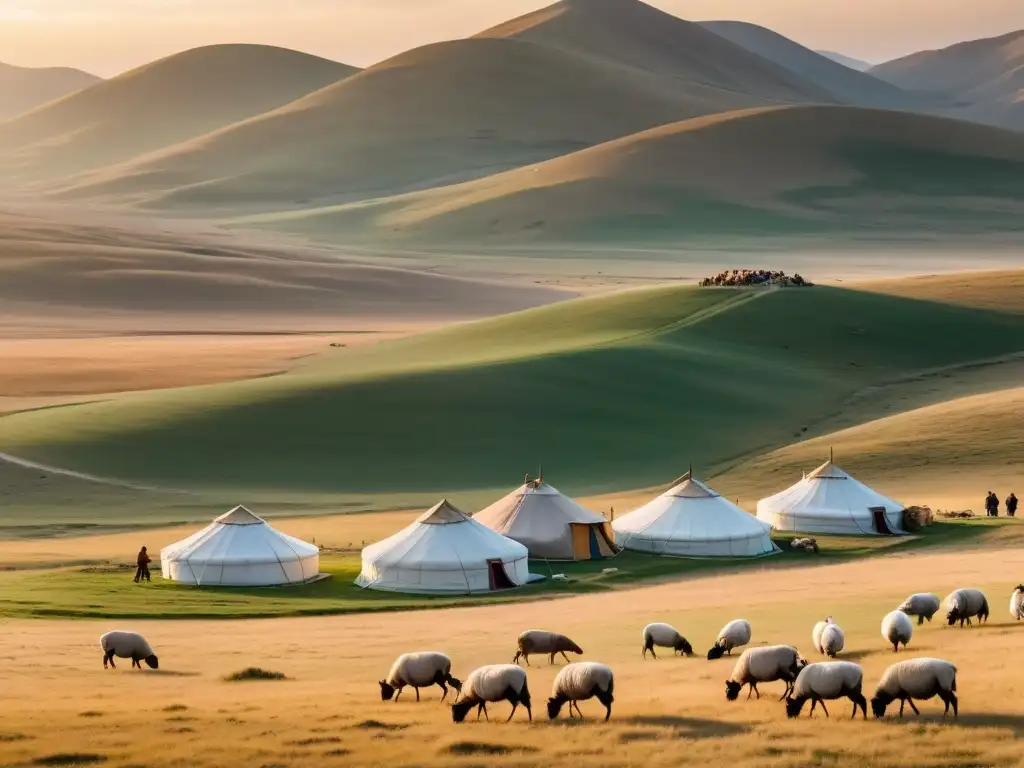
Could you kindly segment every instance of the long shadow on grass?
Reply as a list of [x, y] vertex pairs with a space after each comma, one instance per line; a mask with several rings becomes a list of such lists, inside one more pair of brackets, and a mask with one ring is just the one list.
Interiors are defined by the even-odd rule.
[[1012, 730], [1016, 738], [1024, 737], [1024, 715], [1019, 715], [996, 713], [977, 714], [963, 713], [963, 705], [961, 701], [961, 714], [955, 718], [951, 714], [944, 719], [941, 710], [925, 712], [919, 717], [910, 712], [908, 707], [906, 716], [901, 719], [898, 715], [898, 703], [896, 713], [891, 711], [881, 722], [894, 727], [900, 727], [911, 728], [917, 725], [943, 725], [947, 727], [957, 727], [966, 729], [991, 728]]

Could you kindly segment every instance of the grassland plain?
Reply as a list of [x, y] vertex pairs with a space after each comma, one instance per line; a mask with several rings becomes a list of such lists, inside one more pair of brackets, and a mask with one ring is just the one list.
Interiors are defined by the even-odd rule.
[[574, 301], [336, 354], [285, 375], [245, 382], [129, 395], [113, 401], [9, 415], [0, 418], [0, 450], [57, 466], [141, 483], [197, 490], [247, 489], [249, 493], [332, 494], [339, 503], [356, 499], [371, 506], [384, 495], [482, 492], [507, 487], [542, 460], [557, 475], [561, 489], [579, 495], [650, 486], [674, 475], [691, 460], [706, 477], [740, 459], [786, 445], [838, 412], [858, 393], [923, 374], [1024, 352], [1024, 314], [1011, 310], [980, 309], [883, 293], [825, 287], [793, 291], [701, 290], [671, 286]]
[[[529, 604], [494, 605], [373, 615], [225, 621], [6, 621], [0, 662], [6, 707], [0, 729], [0, 765], [88, 762], [155, 767], [263, 765], [516, 766], [586, 762], [591, 766], [753, 764], [784, 768], [813, 765], [918, 768], [1020, 765], [1019, 738], [1024, 729], [1024, 698], [1015, 663], [1024, 626], [1010, 619], [1004, 603], [1017, 579], [1022, 550], [1012, 547], [984, 552], [927, 551], [814, 567], [795, 580], [791, 571], [765, 569]], [[761, 700], [726, 702], [722, 688], [733, 661], [707, 662], [702, 656], [725, 621], [741, 616], [753, 622], [755, 643], [792, 643], [810, 657], [810, 627], [829, 614], [846, 630], [845, 658], [863, 665], [868, 696], [887, 664], [917, 655], [946, 658], [958, 665], [959, 720], [944, 723], [935, 701], [922, 705], [922, 718], [852, 721], [844, 703], [829, 707], [832, 717], [786, 721], [777, 684], [763, 686]], [[586, 658], [611, 664], [616, 674], [616, 704], [610, 723], [601, 723], [594, 702], [582, 704], [587, 721], [547, 723], [542, 706], [557, 669], [541, 662], [528, 669], [535, 721], [529, 725], [523, 712], [505, 725], [506, 705], [490, 707], [491, 722], [454, 724], [436, 689], [425, 690], [419, 704], [408, 694], [398, 703], [380, 701], [377, 683], [398, 653], [430, 647], [450, 653], [458, 677], [481, 664], [509, 661], [519, 632], [534, 626], [565, 632], [583, 646]], [[916, 628], [909, 652], [893, 655], [879, 635], [880, 618], [911, 591], [928, 590], [942, 594], [964, 584], [986, 589], [994, 609], [988, 625], [959, 631], [936, 622]], [[160, 653], [160, 671], [103, 670], [97, 636], [116, 625], [142, 631]], [[641, 627], [659, 619], [680, 627], [700, 656], [640, 660]], [[252, 666], [287, 675], [284, 681], [226, 682], [225, 677]]]

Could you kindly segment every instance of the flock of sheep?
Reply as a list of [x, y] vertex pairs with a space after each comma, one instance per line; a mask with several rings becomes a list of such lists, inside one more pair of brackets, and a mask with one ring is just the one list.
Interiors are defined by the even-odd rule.
[[[458, 693], [451, 709], [454, 722], [462, 722], [474, 707], [489, 720], [486, 704], [505, 701], [513, 705], [507, 723], [522, 704], [532, 722], [531, 696], [525, 671], [518, 663], [521, 659], [529, 666], [530, 655], [546, 655], [552, 665], [559, 654], [569, 662], [556, 676], [547, 706], [548, 718], [554, 720], [566, 704], [582, 718], [579, 702], [596, 698], [606, 708], [605, 720], [610, 719], [614, 694], [614, 674], [607, 665], [595, 662], [571, 662], [566, 653], [583, 654], [582, 648], [563, 634], [532, 629], [520, 635], [513, 663], [482, 666], [471, 673], [464, 683], [451, 675], [452, 661], [447, 655], [437, 652], [407, 653], [397, 658], [386, 679], [379, 681], [382, 700], [397, 700], [407, 686], [413, 688], [418, 702], [421, 688], [438, 685], [445, 701], [451, 685]], [[868, 702], [862, 692], [864, 671], [857, 663], [841, 661], [808, 663], [793, 646], [776, 645], [745, 649], [739, 657], [726, 684], [726, 699], [735, 701], [744, 687], [759, 698], [758, 684], [779, 681], [787, 685], [783, 697], [788, 717], [798, 717], [807, 701], [811, 701], [811, 716], [819, 704], [828, 717], [825, 702], [846, 698], [852, 702], [854, 718], [859, 708], [866, 719]], [[899, 699], [901, 718], [906, 704], [918, 715], [914, 702], [939, 697], [945, 705], [944, 718], [951, 708], [957, 717], [956, 665], [936, 658], [916, 658], [891, 665], [882, 675], [871, 701], [874, 716], [883, 717], [889, 704]], [[896, 652], [910, 643], [914, 628], [909, 616], [917, 616], [919, 625], [937, 614], [943, 603], [935, 594], [913, 594], [881, 622], [881, 634]], [[114, 630], [100, 637], [104, 668], [114, 665], [114, 657], [132, 659], [132, 666], [158, 668], [158, 658], [149, 643], [138, 633]], [[986, 596], [977, 589], [957, 589], [944, 599], [948, 625], [987, 621], [990, 612]], [[680, 632], [668, 624], [654, 623], [644, 627], [642, 657], [656, 656], [655, 648], [670, 648], [674, 654], [693, 655], [693, 647]], [[739, 618], [724, 626], [706, 656], [711, 661], [751, 642], [751, 623]], [[833, 660], [843, 650], [846, 638], [841, 628], [829, 617], [813, 626], [812, 639], [815, 651]], [[1010, 598], [1010, 614], [1016, 619], [1024, 618], [1024, 585], [1018, 585]]]

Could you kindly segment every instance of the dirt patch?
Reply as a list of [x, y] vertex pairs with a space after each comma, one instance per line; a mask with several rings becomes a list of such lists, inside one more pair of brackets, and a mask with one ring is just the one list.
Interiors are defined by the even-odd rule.
[[385, 723], [380, 721], [371, 719], [362, 721], [353, 727], [366, 730], [374, 730], [397, 731], [406, 729], [408, 726], [404, 724]]
[[538, 751], [534, 747], [465, 741], [460, 741], [447, 746], [443, 751], [448, 754], [460, 756], [475, 756], [479, 755], [494, 756], [506, 755], [514, 753], [530, 753]]
[[106, 756], [94, 753], [57, 753], [33, 759], [32, 764], [46, 766], [66, 766], [91, 765], [106, 762], [108, 758]]

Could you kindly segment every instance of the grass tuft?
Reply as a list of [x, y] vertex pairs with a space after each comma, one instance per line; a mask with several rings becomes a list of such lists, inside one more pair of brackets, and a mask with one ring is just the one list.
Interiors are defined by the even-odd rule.
[[247, 681], [287, 680], [287, 676], [283, 673], [264, 669], [257, 667], [248, 667], [225, 676], [224, 680], [228, 682]]

